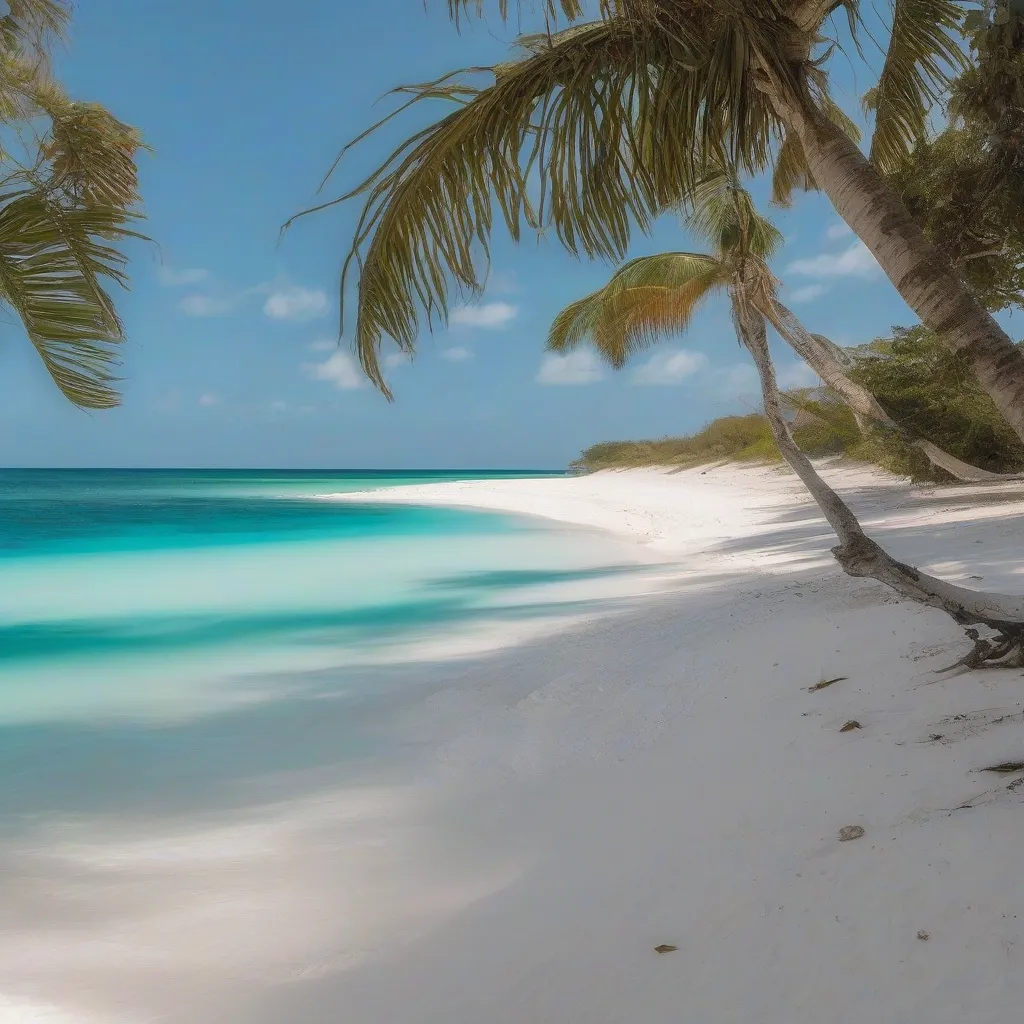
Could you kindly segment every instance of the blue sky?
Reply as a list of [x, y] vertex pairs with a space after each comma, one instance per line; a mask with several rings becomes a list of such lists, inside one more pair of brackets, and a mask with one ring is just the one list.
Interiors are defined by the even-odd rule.
[[[305, 0], [284, 6], [274, 0], [91, 0], [78, 6], [71, 44], [59, 70], [74, 96], [105, 102], [119, 117], [142, 128], [155, 153], [143, 158], [143, 186], [153, 247], [133, 248], [133, 289], [120, 303], [130, 336], [124, 352], [122, 408], [87, 414], [67, 406], [48, 380], [15, 323], [5, 327], [0, 383], [0, 464], [12, 466], [407, 467], [561, 467], [595, 441], [684, 433], [716, 416], [756, 408], [756, 377], [732, 335], [724, 305], [710, 304], [687, 336], [614, 375], [583, 355], [562, 362], [544, 358], [543, 341], [551, 318], [565, 303], [603, 283], [608, 267], [573, 260], [550, 241], [513, 246], [500, 232], [495, 237], [493, 287], [477, 306], [457, 309], [448, 331], [423, 338], [416, 362], [389, 370], [397, 401], [392, 406], [360, 380], [345, 346], [337, 351], [337, 277], [357, 210], [347, 208], [300, 222], [278, 246], [280, 223], [309, 203], [337, 148], [388, 108], [377, 99], [394, 84], [430, 79], [453, 67], [501, 61], [512, 33], [495, 18], [454, 30], [442, 1], [376, 0], [371, 4]], [[776, 219], [789, 241], [776, 266], [789, 287], [789, 299], [810, 328], [846, 344], [867, 340], [915, 318], [822, 196], [807, 196]], [[347, 188], [415, 122], [386, 134], [341, 167], [334, 185]], [[834, 62], [837, 97], [852, 113], [871, 72], [842, 58]], [[691, 246], [682, 228], [669, 217], [651, 238], [636, 237], [634, 255]], [[807, 381], [806, 371], [780, 349], [780, 375], [787, 384]]]

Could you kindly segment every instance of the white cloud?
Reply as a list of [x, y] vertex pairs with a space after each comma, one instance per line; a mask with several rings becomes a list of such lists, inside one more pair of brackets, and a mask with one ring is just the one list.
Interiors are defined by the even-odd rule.
[[826, 232], [827, 239], [836, 240], [852, 234], [852, 229], [843, 221], [839, 221], [830, 225]]
[[821, 382], [817, 374], [805, 363], [801, 361], [777, 368], [777, 384], [780, 389], [785, 390], [813, 387], [818, 386]]
[[508, 303], [499, 301], [475, 306], [460, 306], [453, 310], [450, 317], [450, 323], [454, 325], [492, 329], [499, 329], [504, 327], [514, 319], [518, 311], [517, 307]]
[[473, 352], [464, 346], [454, 346], [449, 348], [442, 350], [440, 354], [441, 358], [451, 362], [463, 362], [473, 359]]
[[336, 350], [339, 346], [337, 341], [326, 339], [321, 339], [313, 342], [308, 346], [309, 350], [313, 352], [328, 352]]
[[194, 317], [212, 317], [226, 314], [233, 308], [234, 302], [229, 298], [222, 296], [217, 296], [197, 293], [184, 296], [179, 303], [179, 308], [184, 314]]
[[793, 261], [787, 268], [788, 272], [816, 278], [843, 277], [871, 277], [878, 273], [880, 269], [873, 256], [864, 244], [858, 240], [838, 254], [822, 253], [812, 257]]
[[703, 354], [683, 349], [658, 352], [633, 372], [632, 382], [639, 385], [676, 385], [705, 367], [707, 363], [707, 357]]
[[220, 400], [216, 394], [210, 393], [203, 393], [198, 400], [198, 404], [203, 407], [212, 407], [218, 405]]
[[309, 289], [299, 286], [293, 286], [273, 291], [267, 298], [263, 307], [264, 313], [270, 318], [280, 320], [306, 320], [321, 316], [328, 311], [328, 301], [324, 292], [316, 289]]
[[198, 284], [208, 279], [210, 275], [207, 270], [200, 268], [194, 268], [184, 269], [179, 271], [167, 266], [159, 266], [158, 271], [158, 279], [161, 284], [168, 287], [174, 287]]
[[536, 379], [539, 384], [553, 386], [590, 384], [602, 378], [603, 371], [596, 354], [588, 350], [581, 350], [565, 356], [550, 354], [544, 356]]
[[288, 406], [284, 400], [277, 399], [270, 402], [269, 407], [273, 412], [281, 412], [287, 410]]
[[808, 303], [813, 301], [822, 295], [826, 290], [824, 286], [819, 284], [811, 284], [794, 289], [790, 294], [790, 300], [795, 304]]
[[338, 350], [322, 363], [303, 364], [304, 370], [315, 379], [331, 383], [340, 390], [354, 390], [362, 387], [366, 382], [364, 376], [351, 355], [346, 352]]
[[387, 368], [392, 369], [407, 365], [412, 362], [412, 358], [409, 353], [402, 351], [387, 353], [383, 360], [383, 365]]

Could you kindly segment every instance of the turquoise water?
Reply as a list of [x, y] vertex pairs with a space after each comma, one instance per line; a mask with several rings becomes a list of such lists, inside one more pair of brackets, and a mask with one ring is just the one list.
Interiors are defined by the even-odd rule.
[[590, 539], [511, 517], [454, 510], [318, 501], [323, 494], [404, 484], [516, 474], [404, 474], [175, 471], [82, 471], [0, 470], [0, 724], [192, 718], [274, 700], [315, 679], [334, 696], [368, 685], [351, 666], [416, 661], [418, 646], [436, 645], [483, 624], [547, 614], [544, 586], [620, 571]]

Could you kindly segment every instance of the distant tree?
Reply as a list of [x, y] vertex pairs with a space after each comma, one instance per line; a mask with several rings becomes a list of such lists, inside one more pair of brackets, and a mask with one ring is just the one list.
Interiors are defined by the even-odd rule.
[[850, 377], [871, 392], [890, 414], [913, 434], [926, 437], [964, 461], [995, 473], [1017, 473], [1024, 469], [1024, 447], [976, 380], [966, 359], [948, 351], [929, 330], [920, 325], [910, 328], [894, 327], [892, 336], [852, 350], [853, 364], [849, 371]]
[[106, 408], [119, 404], [114, 367], [124, 329], [108, 290], [109, 283], [127, 286], [126, 257], [117, 244], [140, 235], [133, 229], [139, 197], [135, 156], [143, 146], [140, 134], [99, 105], [71, 100], [51, 74], [50, 51], [66, 29], [70, 8], [63, 0], [7, 0], [8, 13], [0, 18], [0, 122], [5, 132], [0, 158], [0, 301], [16, 314], [55, 384], [70, 401], [83, 408]]

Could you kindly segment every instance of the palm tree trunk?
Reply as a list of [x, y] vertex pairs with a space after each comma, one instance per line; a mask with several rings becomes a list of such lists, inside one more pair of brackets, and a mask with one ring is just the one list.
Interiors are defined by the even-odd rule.
[[946, 258], [931, 244], [901, 202], [855, 144], [808, 101], [801, 103], [784, 95], [767, 82], [761, 83], [780, 117], [801, 141], [813, 179], [828, 196], [841, 217], [864, 242], [897, 290], [926, 326], [935, 332], [950, 351], [966, 353], [978, 380], [1017, 435], [1024, 441], [1024, 354], [971, 293]]
[[993, 473], [966, 463], [929, 441], [916, 437], [893, 420], [872, 394], [847, 376], [832, 343], [827, 338], [809, 333], [792, 311], [776, 300], [765, 312], [771, 324], [826, 385], [839, 395], [852, 411], [862, 432], [866, 420], [895, 434], [908, 444], [918, 448], [932, 464], [959, 481], [970, 483], [995, 482], [1023, 478], [1017, 474], [1006, 475]]
[[831, 551], [848, 576], [874, 578], [891, 587], [904, 597], [946, 611], [958, 624], [987, 626], [999, 632], [998, 644], [986, 642], [985, 654], [1018, 655], [1024, 640], [1024, 598], [981, 593], [947, 583], [895, 560], [865, 534], [853, 512], [832, 488], [818, 475], [811, 462], [796, 444], [782, 410], [774, 369], [768, 348], [765, 319], [744, 296], [741, 282], [732, 290], [733, 320], [739, 339], [752, 355], [760, 377], [764, 406], [774, 439], [783, 457], [807, 488], [839, 539], [840, 544]]

